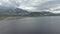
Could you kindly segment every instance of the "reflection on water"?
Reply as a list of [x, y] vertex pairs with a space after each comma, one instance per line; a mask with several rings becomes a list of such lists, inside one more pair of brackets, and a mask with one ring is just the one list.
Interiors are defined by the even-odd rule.
[[29, 17], [21, 19], [12, 20], [8, 20], [0, 21], [1, 24], [0, 25], [3, 25], [1, 26], [0, 27], [0, 32], [2, 29], [2, 33], [3, 31], [6, 32], [6, 30], [10, 32], [10, 33], [21, 34], [30, 34], [28, 33], [33, 34], [60, 34], [60, 16], [47, 16], [45, 17]]

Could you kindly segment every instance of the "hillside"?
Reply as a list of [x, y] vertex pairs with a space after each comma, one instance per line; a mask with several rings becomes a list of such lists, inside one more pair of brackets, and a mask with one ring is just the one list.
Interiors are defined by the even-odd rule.
[[26, 10], [22, 10], [24, 9], [17, 8], [5, 7], [0, 7], [0, 16], [6, 16], [17, 15], [24, 15], [30, 13]]

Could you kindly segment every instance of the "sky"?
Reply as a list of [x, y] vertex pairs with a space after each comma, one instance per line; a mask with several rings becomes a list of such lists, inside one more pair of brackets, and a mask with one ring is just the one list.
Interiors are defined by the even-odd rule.
[[60, 10], [57, 9], [60, 9], [60, 0], [0, 0], [0, 6], [12, 7], [16, 7], [20, 8], [31, 11], [47, 11], [47, 10], [52, 12], [59, 13], [60, 13]]

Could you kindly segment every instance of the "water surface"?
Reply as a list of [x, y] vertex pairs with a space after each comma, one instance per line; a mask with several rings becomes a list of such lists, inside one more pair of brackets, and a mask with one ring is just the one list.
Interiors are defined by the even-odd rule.
[[30, 34], [28, 33], [33, 34], [60, 34], [60, 16], [46, 16], [44, 17], [28, 17], [20, 19], [7, 20], [4, 20], [0, 21], [0, 33], [4, 33], [2, 34], [6, 33], [10, 33], [13, 34], [11, 33], [15, 34], [13, 33], [18, 34]]

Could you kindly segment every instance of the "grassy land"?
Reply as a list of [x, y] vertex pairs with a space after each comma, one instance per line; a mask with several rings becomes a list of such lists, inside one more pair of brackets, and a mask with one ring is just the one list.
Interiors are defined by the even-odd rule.
[[6, 19], [8, 17], [4, 16], [0, 16], [0, 20]]
[[26, 17], [24, 16], [0, 16], [0, 20], [4, 20], [4, 19], [8, 18], [12, 17], [10, 18], [16, 18], [16, 19], [20, 18], [18, 19]]

